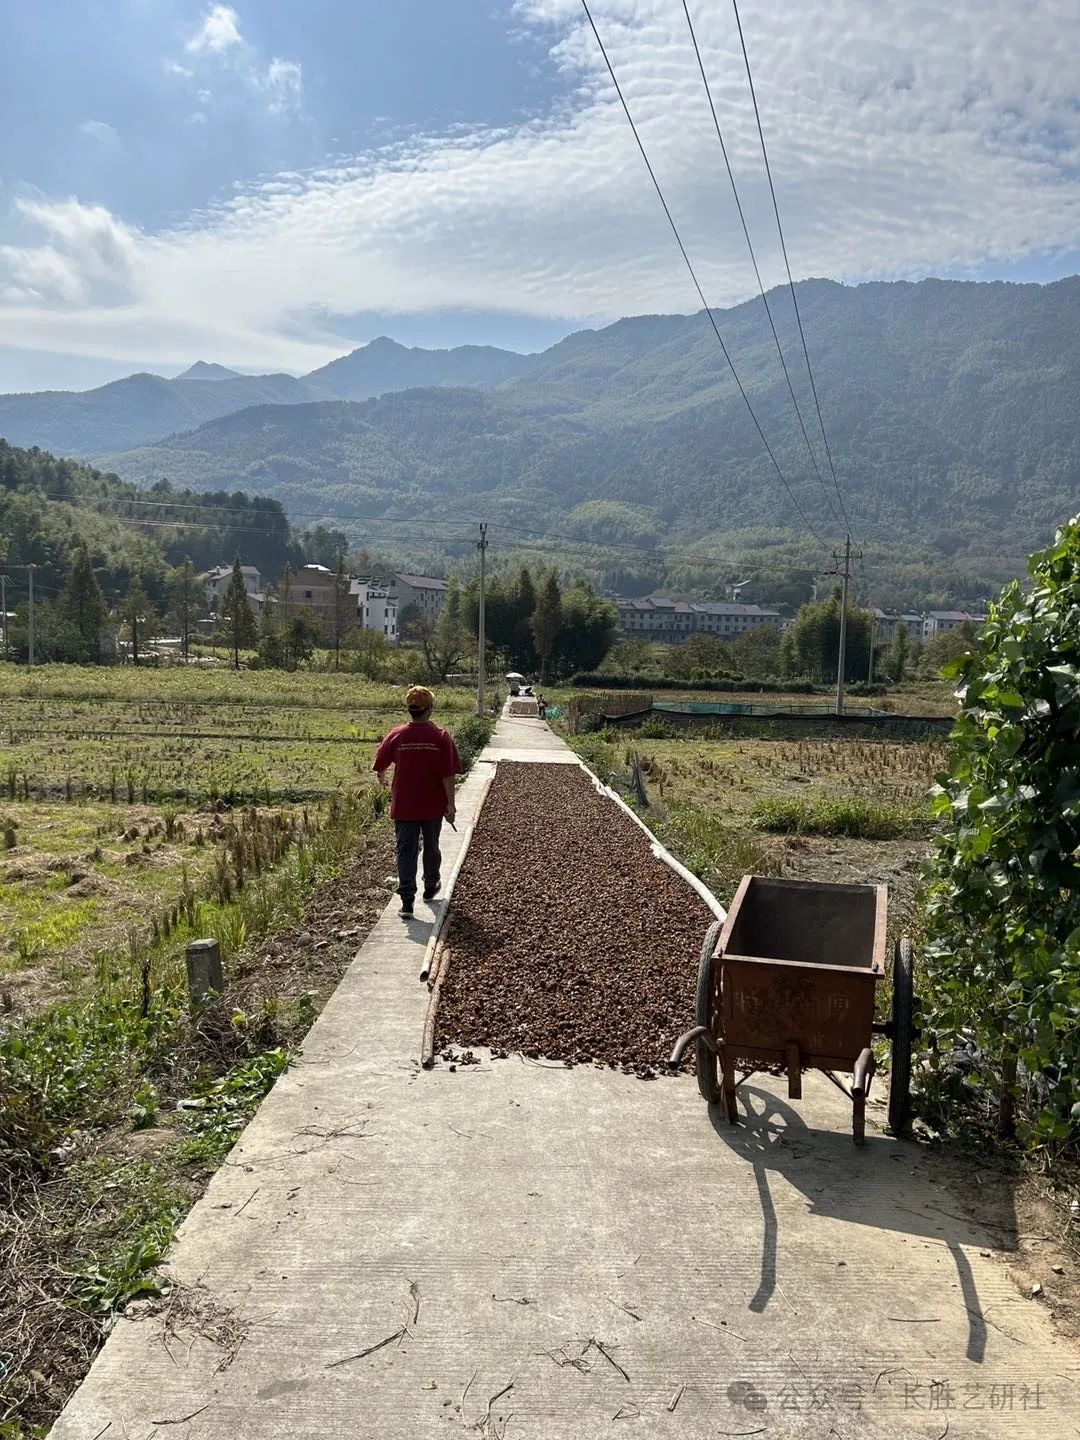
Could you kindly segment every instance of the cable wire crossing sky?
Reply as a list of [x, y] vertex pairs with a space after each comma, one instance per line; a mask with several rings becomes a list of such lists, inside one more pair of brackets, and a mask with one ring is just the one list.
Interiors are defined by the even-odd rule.
[[[578, 0], [494, 0], [486, 5], [404, 0], [389, 7], [324, 0], [300, 8], [282, 0], [57, 0], [48, 6], [3, 6], [0, 20], [6, 84], [0, 92], [0, 390], [91, 385], [141, 367], [174, 374], [199, 357], [246, 369], [305, 371], [385, 331], [407, 344], [495, 343], [523, 350], [542, 348], [570, 330], [640, 312], [686, 311], [697, 305]], [[794, 277], [1052, 279], [1080, 268], [1080, 112], [1074, 56], [1080, 52], [1080, 7], [1057, 0], [957, 0], [948, 7], [917, 0], [897, 11], [859, 0], [762, 0], [741, 12]], [[681, 0], [598, 0], [591, 8], [706, 294], [715, 307], [743, 301], [758, 291]], [[695, 33], [766, 288], [786, 281], [735, 18], [729, 5], [692, 6]]]

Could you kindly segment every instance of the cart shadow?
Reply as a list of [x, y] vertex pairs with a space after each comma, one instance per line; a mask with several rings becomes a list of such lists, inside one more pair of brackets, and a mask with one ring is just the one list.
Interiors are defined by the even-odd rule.
[[772, 1171], [806, 1196], [811, 1214], [909, 1235], [946, 1245], [953, 1258], [968, 1319], [967, 1359], [981, 1364], [987, 1348], [987, 1319], [979, 1300], [974, 1275], [964, 1247], [979, 1246], [1010, 1249], [1016, 1248], [1016, 1222], [1011, 1204], [998, 1199], [994, 1216], [980, 1221], [955, 1212], [961, 1201], [950, 1202], [947, 1190], [929, 1179], [924, 1154], [913, 1142], [868, 1134], [865, 1147], [855, 1148], [848, 1134], [810, 1129], [793, 1107], [761, 1087], [742, 1085], [739, 1090], [742, 1113], [736, 1126], [730, 1124], [721, 1105], [710, 1106], [710, 1118], [717, 1135], [730, 1149], [752, 1165], [762, 1214], [763, 1241], [759, 1284], [748, 1309], [761, 1314], [778, 1290], [779, 1221], [768, 1178]]

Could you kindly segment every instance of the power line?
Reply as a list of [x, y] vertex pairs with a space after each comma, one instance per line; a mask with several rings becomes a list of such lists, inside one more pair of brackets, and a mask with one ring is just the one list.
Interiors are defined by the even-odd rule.
[[682, 0], [686, 20], [713, 121], [755, 276], [783, 373], [812, 465], [830, 510], [839, 525], [842, 521], [826, 485], [810, 440], [785, 359], [751, 239], [741, 200], [718, 117], [711, 88], [704, 65], [687, 0]]
[[851, 527], [835, 467], [824, 424], [787, 251], [756, 93], [737, 1], [732, 0], [740, 41], [770, 193], [801, 343], [822, 438], [833, 482], [848, 532]]
[[738, 389], [773, 466], [791, 501], [807, 528], [824, 549], [828, 549], [827, 543], [809, 520], [798, 501], [771, 448], [722, 337], [713, 312], [706, 298], [645, 148], [586, 0], [580, 0], [599, 48], [616, 92], [683, 259]]

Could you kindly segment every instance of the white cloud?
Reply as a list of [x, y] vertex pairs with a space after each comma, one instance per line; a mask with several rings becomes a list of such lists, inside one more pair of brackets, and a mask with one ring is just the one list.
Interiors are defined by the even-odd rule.
[[[550, 112], [517, 125], [424, 136], [323, 169], [240, 185], [228, 204], [192, 215], [183, 226], [154, 235], [136, 231], [95, 205], [23, 205], [23, 219], [41, 227], [41, 241], [0, 251], [0, 330], [36, 348], [181, 362], [190, 352], [227, 355], [234, 364], [302, 369], [345, 348], [324, 326], [327, 314], [476, 308], [606, 320], [631, 312], [696, 309], [695, 298], [590, 35], [570, 0], [520, 0], [516, 23], [540, 26], [567, 78], [567, 96]], [[762, 0], [744, 19], [795, 274], [855, 279], [906, 277], [1074, 246], [1080, 230], [1080, 110], [1075, 106], [1072, 57], [1080, 51], [1080, 8], [1064, 0], [1017, 7], [1012, 0], [912, 0], [888, 27], [864, 0]], [[708, 295], [719, 306], [749, 297], [754, 283], [679, 6], [664, 0], [596, 0], [596, 19]], [[767, 284], [783, 276], [731, 12], [696, 0], [692, 11]], [[300, 67], [276, 59], [254, 69], [263, 103], [284, 108], [300, 100]]]
[[263, 76], [257, 78], [258, 87], [267, 95], [270, 109], [274, 114], [283, 114], [299, 110], [302, 98], [302, 71], [299, 63], [274, 57]]
[[119, 135], [114, 127], [105, 122], [91, 119], [86, 121], [79, 125], [78, 129], [80, 133], [97, 142], [107, 149], [118, 149], [122, 147]]
[[194, 73], [193, 70], [172, 59], [165, 59], [163, 62], [163, 67], [166, 73], [184, 78], [192, 78]]
[[220, 53], [241, 42], [238, 14], [230, 5], [216, 4], [208, 9], [199, 28], [187, 42], [185, 49], [191, 54]]

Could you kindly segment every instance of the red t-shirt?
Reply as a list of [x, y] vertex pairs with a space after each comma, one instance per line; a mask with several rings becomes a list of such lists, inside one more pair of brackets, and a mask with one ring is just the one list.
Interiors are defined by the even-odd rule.
[[430, 722], [409, 722], [396, 727], [387, 734], [377, 752], [373, 765], [375, 772], [385, 771], [392, 763], [395, 767], [391, 795], [391, 816], [394, 820], [413, 821], [433, 820], [442, 816], [446, 808], [445, 778], [461, 773], [461, 763], [452, 735]]

